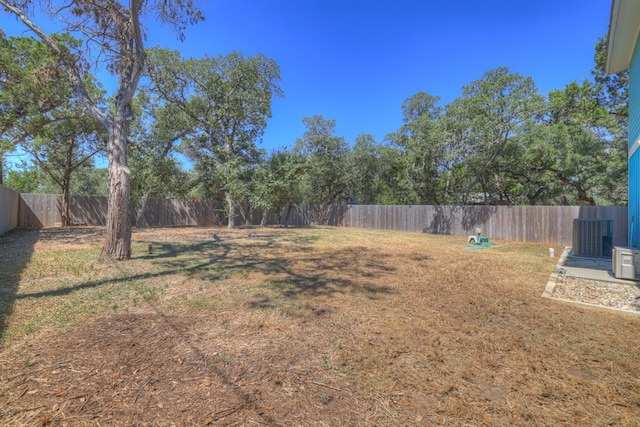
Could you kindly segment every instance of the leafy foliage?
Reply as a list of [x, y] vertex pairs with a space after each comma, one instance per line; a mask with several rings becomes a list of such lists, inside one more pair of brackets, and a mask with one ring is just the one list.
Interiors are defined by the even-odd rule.
[[297, 140], [294, 149], [294, 154], [302, 156], [304, 160], [304, 175], [302, 179], [302, 191], [304, 203], [318, 207], [315, 220], [319, 223], [324, 223], [326, 219], [327, 206], [341, 203], [345, 194], [347, 183], [347, 156], [349, 148], [344, 138], [335, 136], [335, 120], [325, 119], [319, 115], [307, 117], [302, 120], [307, 129], [301, 138]]
[[[146, 58], [143, 40], [144, 29], [140, 20], [144, 15], [155, 14], [163, 22], [173, 27], [180, 35], [187, 24], [195, 23], [204, 18], [192, 0], [158, 1], [130, 0], [127, 6], [116, 0], [57, 0], [39, 2], [0, 0], [4, 12], [13, 14], [46, 44], [59, 65], [65, 69], [67, 77], [81, 104], [104, 128], [108, 135], [109, 187], [106, 240], [101, 254], [101, 259], [129, 259], [131, 254], [131, 230], [129, 221], [130, 171], [127, 165], [127, 147], [131, 120], [133, 116], [132, 100], [137, 89]], [[83, 80], [83, 70], [94, 60], [116, 75], [118, 82], [114, 98], [114, 112], [111, 116], [99, 104]], [[30, 19], [28, 14], [35, 12], [30, 6], [36, 4], [70, 31], [82, 35], [87, 50], [70, 52], [60, 47], [54, 38], [48, 35]]]
[[157, 92], [167, 104], [180, 111], [186, 117], [185, 132], [181, 149], [195, 164], [198, 172], [206, 182], [222, 190], [225, 196], [228, 211], [229, 227], [232, 227], [238, 200], [248, 200], [247, 175], [260, 157], [256, 144], [263, 135], [268, 120], [271, 116], [271, 102], [273, 96], [281, 96], [282, 92], [279, 86], [280, 72], [276, 62], [260, 54], [245, 58], [240, 52], [233, 52], [227, 56], [209, 57], [198, 59], [182, 59], [177, 51], [154, 49], [149, 52], [148, 73], [152, 81], [152, 90]]
[[251, 205], [262, 210], [263, 224], [269, 214], [273, 212], [277, 214], [279, 223], [286, 223], [290, 209], [302, 201], [301, 186], [302, 173], [304, 166], [304, 159], [289, 151], [276, 151], [271, 154], [269, 158], [259, 164], [255, 171], [250, 201]]
[[[146, 72], [149, 82], [131, 105], [130, 158], [132, 200], [143, 203], [147, 198], [192, 196], [214, 200], [220, 210], [226, 211], [231, 227], [238, 214], [245, 219], [261, 210], [264, 219], [273, 212], [286, 222], [286, 212], [294, 205], [302, 203], [319, 207], [312, 214], [317, 223], [324, 223], [330, 205], [343, 203], [424, 204], [626, 204], [627, 194], [628, 72], [606, 75], [604, 69], [606, 41], [602, 38], [596, 46], [593, 79], [572, 83], [543, 97], [531, 79], [502, 67], [491, 70], [462, 88], [460, 97], [443, 106], [437, 96], [419, 91], [401, 104], [402, 125], [379, 142], [369, 134], [359, 134], [352, 146], [336, 133], [336, 121], [319, 115], [303, 118], [305, 130], [292, 149], [281, 149], [268, 156], [258, 146], [271, 115], [272, 97], [281, 95], [279, 66], [262, 54], [246, 57], [237, 51], [225, 56], [184, 59], [177, 51], [149, 49]], [[34, 118], [51, 117], [65, 101], [65, 111], [79, 115], [65, 97], [71, 82], [53, 82], [40, 88], [44, 95], [38, 104], [24, 104], [23, 94], [46, 81], [36, 75], [66, 76], [65, 70], [41, 42], [4, 39], [0, 57], [6, 91], [0, 92], [4, 141], [22, 125], [32, 142], [42, 141]], [[6, 64], [18, 48], [28, 53], [21, 68], [14, 70]], [[64, 126], [50, 127], [48, 141], [59, 141], [58, 146], [64, 148]], [[59, 36], [60, 47], [75, 52], [78, 46], [67, 36]], [[178, 156], [186, 156], [193, 168], [186, 172]], [[28, 188], [14, 172], [10, 180]], [[29, 76], [22, 85], [7, 86]], [[20, 109], [29, 109], [28, 115], [20, 116]], [[75, 128], [88, 130], [79, 121]], [[39, 175], [47, 166], [36, 167]], [[89, 89], [90, 78], [82, 84]]]

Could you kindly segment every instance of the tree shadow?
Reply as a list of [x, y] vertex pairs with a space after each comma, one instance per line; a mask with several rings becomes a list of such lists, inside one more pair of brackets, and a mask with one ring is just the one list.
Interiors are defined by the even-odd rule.
[[154, 199], [145, 201], [142, 205], [132, 205], [130, 216], [131, 223], [139, 227], [193, 226], [219, 226], [225, 223], [225, 218], [221, 211], [215, 209], [214, 202], [205, 200]]
[[458, 207], [461, 211], [462, 216], [461, 223], [465, 230], [472, 230], [477, 227], [486, 227], [486, 225], [497, 210], [497, 206], [493, 205], [481, 206], [477, 206], [462, 206]]
[[[431, 220], [422, 231], [426, 233], [435, 234], [443, 234], [448, 235], [461, 232], [464, 234], [466, 232], [473, 233], [477, 227], [488, 228], [491, 219], [497, 211], [497, 206], [492, 205], [482, 206], [477, 205], [459, 206], [450, 206], [436, 205], [428, 207], [435, 211], [431, 216]], [[459, 230], [455, 229], [462, 228]]]
[[28, 264], [32, 257], [36, 243], [41, 238], [42, 230], [38, 229], [13, 229], [0, 236], [0, 342], [3, 341], [9, 318], [13, 312], [14, 307], [17, 297], [17, 293], [22, 273]]
[[350, 206], [344, 205], [333, 205], [319, 206], [301, 205], [295, 207], [290, 213], [289, 218], [287, 222], [291, 225], [297, 226], [320, 225], [342, 226], [344, 222], [344, 219]]
[[[231, 379], [228, 373], [213, 361], [211, 364], [209, 361], [209, 352], [205, 345], [199, 340], [195, 334], [189, 332], [189, 328], [181, 321], [177, 321], [175, 316], [168, 315], [157, 306], [152, 304], [156, 314], [163, 322], [191, 351], [196, 360], [197, 369], [201, 371], [202, 375], [214, 377], [224, 385], [225, 391], [234, 395], [238, 402], [237, 408], [259, 406], [259, 399], [254, 395], [244, 390], [240, 383]], [[263, 421], [271, 425], [276, 425], [276, 420], [264, 412], [260, 414]], [[225, 417], [229, 411], [222, 411], [211, 418], [212, 422]], [[236, 410], [231, 409], [231, 413]]]
[[[381, 295], [394, 293], [393, 288], [375, 283], [380, 274], [393, 275], [396, 269], [384, 263], [385, 254], [381, 252], [368, 253], [364, 259], [361, 248], [347, 248], [333, 252], [325, 256], [319, 256], [313, 244], [320, 237], [307, 235], [289, 235], [273, 230], [269, 231], [258, 231], [239, 238], [220, 238], [215, 235], [211, 241], [182, 244], [154, 242], [154, 253], [141, 257], [147, 259], [154, 258], [169, 271], [186, 273], [211, 282], [237, 275], [256, 273], [268, 278], [268, 286], [265, 290], [271, 296], [259, 295], [250, 305], [256, 308], [265, 308], [278, 305], [272, 298], [281, 298], [292, 300], [307, 298], [330, 297], [339, 294], [359, 294], [375, 299]], [[283, 253], [275, 255], [277, 248], [284, 244], [290, 245], [293, 256]], [[242, 245], [242, 250], [235, 250], [238, 245]]]
[[362, 263], [362, 256], [352, 249], [345, 249], [324, 257], [305, 258], [305, 267], [296, 267], [288, 263], [279, 264], [273, 273], [279, 273], [280, 278], [272, 282], [273, 290], [277, 290], [284, 298], [291, 298], [330, 296], [349, 293], [362, 294], [370, 298], [375, 298], [380, 294], [390, 294], [394, 292], [391, 287], [372, 284], [373, 280], [380, 275], [393, 273], [396, 269], [380, 262], [380, 258], [385, 256], [379, 253], [374, 254], [375, 260]]
[[[232, 277], [242, 277], [249, 274], [259, 274], [266, 278], [265, 283], [248, 303], [251, 308], [262, 309], [302, 300], [312, 304], [314, 299], [350, 294], [376, 299], [383, 295], [395, 293], [392, 287], [380, 284], [380, 276], [395, 274], [396, 269], [384, 259], [389, 256], [378, 250], [355, 248], [347, 248], [326, 254], [314, 247], [314, 242], [317, 237], [276, 232], [272, 230], [239, 236], [221, 237], [214, 233], [209, 240], [182, 243], [149, 241], [153, 248], [152, 253], [134, 257], [155, 264], [159, 269], [155, 273], [147, 271], [130, 275], [103, 278], [54, 289], [29, 293], [17, 294], [20, 271], [29, 263], [30, 253], [27, 249], [16, 254], [12, 262], [13, 267], [10, 286], [2, 294], [2, 312], [4, 319], [8, 317], [16, 300], [65, 296], [78, 291], [127, 281], [152, 280], [173, 275], [183, 275], [212, 283]], [[74, 227], [31, 231], [20, 230], [0, 239], [4, 247], [10, 250], [10, 242], [20, 240], [22, 246], [32, 251], [36, 242], [83, 243], [100, 238], [104, 230], [100, 229]], [[148, 244], [145, 240], [136, 243]]]
[[108, 204], [106, 197], [85, 196], [70, 196], [70, 224], [75, 225], [100, 226], [105, 226], [106, 223]]
[[432, 207], [435, 211], [429, 224], [423, 230], [424, 233], [437, 234], [449, 235], [452, 233], [453, 217], [452, 213], [455, 211], [456, 206], [450, 206], [436, 205]]
[[[45, 226], [40, 217], [41, 215], [32, 208], [33, 200], [41, 198], [41, 195], [24, 194], [20, 194], [18, 209], [18, 222], [17, 226], [20, 228], [41, 228]], [[56, 199], [55, 203], [57, 203]]]

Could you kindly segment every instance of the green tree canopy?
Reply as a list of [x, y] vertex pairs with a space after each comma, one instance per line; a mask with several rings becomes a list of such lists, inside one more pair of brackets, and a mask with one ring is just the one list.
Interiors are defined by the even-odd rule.
[[183, 60], [177, 52], [153, 48], [149, 53], [148, 73], [152, 81], [153, 90], [158, 92], [165, 102], [182, 111], [188, 119], [188, 132], [183, 141], [180, 149], [196, 163], [196, 170], [209, 182], [221, 182], [228, 209], [229, 227], [233, 227], [237, 201], [247, 198], [246, 178], [247, 166], [256, 161], [259, 156], [256, 143], [260, 141], [271, 114], [271, 104], [273, 96], [282, 96], [282, 91], [279, 86], [280, 72], [277, 63], [261, 54], [254, 55], [246, 58], [238, 51], [225, 56]]
[[347, 184], [347, 165], [346, 161], [349, 148], [344, 138], [335, 136], [336, 120], [326, 119], [320, 115], [303, 118], [302, 122], [307, 129], [297, 141], [294, 147], [294, 153], [304, 157], [304, 175], [302, 183], [302, 190], [304, 203], [317, 207], [314, 220], [321, 224], [326, 223], [328, 212], [328, 207], [333, 204], [341, 204]]

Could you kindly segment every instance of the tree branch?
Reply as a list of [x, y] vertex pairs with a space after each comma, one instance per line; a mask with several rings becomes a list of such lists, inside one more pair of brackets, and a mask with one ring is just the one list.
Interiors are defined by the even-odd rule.
[[7, 0], [0, 0], [0, 3], [9, 11], [15, 15], [29, 28], [37, 34], [40, 38], [54, 53], [67, 68], [71, 82], [79, 97], [81, 102], [98, 121], [109, 131], [111, 123], [107, 116], [101, 111], [97, 107], [89, 95], [82, 81], [81, 75], [73, 56], [62, 51], [54, 40], [28, 18], [26, 14], [19, 9], [8, 3]]

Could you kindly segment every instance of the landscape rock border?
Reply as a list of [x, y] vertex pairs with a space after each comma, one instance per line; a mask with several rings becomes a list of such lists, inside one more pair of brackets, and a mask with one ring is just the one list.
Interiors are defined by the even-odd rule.
[[571, 248], [565, 247], [556, 265], [555, 271], [551, 274], [541, 297], [568, 303], [628, 313], [635, 315], [640, 315], [640, 285], [631, 281], [622, 281], [617, 279], [603, 280], [601, 274], [592, 278], [572, 276], [570, 269], [565, 268]]

